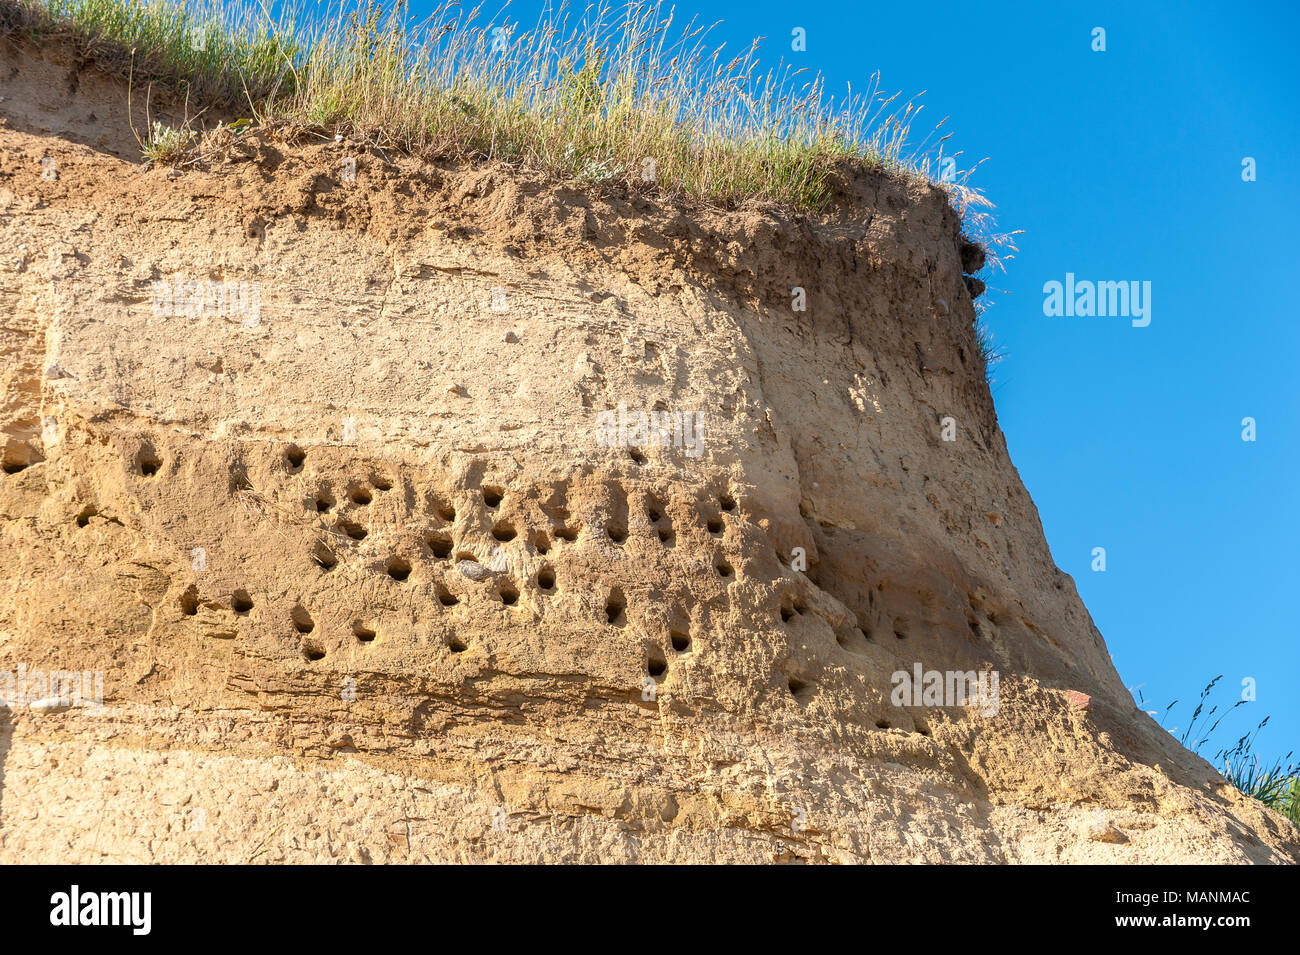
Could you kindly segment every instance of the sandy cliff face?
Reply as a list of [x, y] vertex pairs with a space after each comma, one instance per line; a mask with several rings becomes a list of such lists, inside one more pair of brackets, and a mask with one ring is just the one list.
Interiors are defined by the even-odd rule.
[[[103, 672], [104, 707], [0, 709], [0, 861], [1298, 861], [1296, 828], [1240, 795], [1134, 708], [1069, 577], [1054, 566], [1033, 505], [1006, 453], [973, 338], [959, 221], [940, 192], [878, 175], [845, 185], [835, 211], [815, 221], [760, 207], [724, 212], [563, 188], [517, 170], [433, 166], [322, 137], [261, 131], [220, 143], [179, 173], [132, 162], [123, 88], [88, 67], [9, 44], [0, 73], [0, 350], [4, 357], [0, 412], [0, 670]], [[893, 674], [917, 668], [997, 679], [997, 700], [896, 706]], [[637, 428], [653, 412], [655, 424], [687, 423], [663, 444]]]

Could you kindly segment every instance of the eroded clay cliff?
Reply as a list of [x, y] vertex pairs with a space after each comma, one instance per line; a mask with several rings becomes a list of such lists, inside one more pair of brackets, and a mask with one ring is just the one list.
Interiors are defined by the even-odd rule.
[[[1134, 707], [1070, 578], [1055, 567], [1034, 507], [1006, 453], [975, 341], [960, 222], [942, 192], [879, 172], [848, 178], [829, 213], [810, 218], [763, 206], [723, 211], [556, 184], [521, 169], [427, 163], [309, 132], [264, 129], [220, 139], [180, 170], [141, 167], [121, 83], [53, 48], [6, 44], [0, 74], [0, 434], [0, 670], [102, 672], [104, 705], [0, 708], [0, 861], [1297, 861], [1297, 829], [1237, 792]], [[896, 706], [892, 674], [923, 670], [998, 675], [997, 705]], [[698, 427], [662, 444], [637, 431], [642, 414]]]

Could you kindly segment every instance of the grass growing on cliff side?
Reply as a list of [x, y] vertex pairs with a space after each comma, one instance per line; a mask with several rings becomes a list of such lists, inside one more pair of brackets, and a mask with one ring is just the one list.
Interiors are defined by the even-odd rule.
[[326, 6], [268, 5], [241, 0], [0, 0], [0, 29], [36, 36], [67, 35], [100, 63], [132, 79], [133, 85], [162, 84], [184, 91], [195, 106], [216, 104], [265, 120], [289, 120], [341, 131], [418, 154], [494, 159], [535, 168], [566, 179], [622, 183], [630, 187], [724, 203], [757, 198], [817, 210], [830, 196], [832, 178], [845, 164], [878, 167], [937, 183], [948, 192], [973, 233], [995, 249], [1010, 246], [1010, 236], [991, 234], [990, 204], [957, 168], [960, 153], [944, 153], [947, 135], [936, 138], [941, 122], [917, 143], [911, 134], [924, 106], [881, 91], [877, 74], [864, 90], [830, 97], [823, 78], [783, 63], [763, 73], [756, 44], [733, 55], [711, 39], [712, 27], [695, 21], [679, 25], [659, 2], [604, 3], [577, 11], [562, 6], [527, 31], [504, 16], [449, 2], [417, 22], [402, 1], [386, 7], [373, 0], [335, 0]]
[[[1253, 730], [1238, 738], [1233, 745], [1219, 748], [1211, 761], [1227, 781], [1244, 794], [1260, 801], [1300, 825], [1300, 764], [1292, 760], [1293, 752], [1271, 763], [1264, 762], [1254, 750], [1256, 738], [1269, 722], [1267, 715]], [[1221, 710], [1219, 703], [1211, 703], [1210, 697], [1216, 685], [1222, 679], [1221, 675], [1211, 680], [1201, 692], [1196, 707], [1178, 739], [1183, 746], [1200, 755], [1226, 717], [1248, 701], [1242, 698]], [[1159, 715], [1162, 727], [1179, 701], [1173, 701], [1159, 714], [1152, 710], [1145, 710], [1147, 704], [1138, 686], [1137, 703], [1151, 716]], [[1177, 734], [1179, 727], [1175, 726], [1168, 731]]]

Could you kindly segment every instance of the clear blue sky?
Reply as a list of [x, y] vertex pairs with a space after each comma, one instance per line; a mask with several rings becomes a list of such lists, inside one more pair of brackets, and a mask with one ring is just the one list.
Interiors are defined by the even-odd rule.
[[[900, 4], [694, 0], [677, 4], [680, 23], [696, 12], [739, 50], [761, 35], [765, 62], [784, 56], [827, 75], [831, 91], [862, 87], [877, 68], [884, 86], [908, 96], [926, 90], [928, 125], [950, 114], [946, 129], [966, 159], [990, 157], [973, 179], [997, 204], [1002, 227], [1023, 229], [1019, 256], [992, 283], [996, 302], [985, 317], [1008, 356], [995, 370], [994, 398], [1014, 461], [1037, 504], [1056, 562], [1075, 579], [1129, 687], [1140, 685], [1154, 710], [1181, 699], [1167, 725], [1184, 724], [1203, 685], [1224, 673], [1216, 699], [1231, 704], [1247, 676], [1257, 680], [1257, 701], [1239, 708], [1205, 752], [1272, 715], [1257, 744], [1266, 759], [1300, 748], [1299, 518], [1294, 497], [1300, 465], [1296, 362], [1300, 357], [1294, 284], [1300, 252], [1300, 59], [1294, 52], [1300, 5], [1289, 3], [987, 2]], [[1122, 318], [1045, 317], [1043, 284], [1070, 271], [1081, 279], [1151, 281], [1152, 324], [1138, 329]], [[531, 27], [542, 2], [513, 3], [511, 17]], [[1256, 418], [1258, 441], [1241, 441], [1241, 420]], [[1090, 570], [1092, 548], [1106, 548], [1107, 571]], [[790, 51], [794, 27], [806, 30], [807, 52]], [[1242, 182], [1242, 159], [1257, 162], [1257, 182]], [[1106, 52], [1092, 51], [1092, 29], [1106, 29]], [[414, 0], [413, 12], [427, 13], [432, 0]]]

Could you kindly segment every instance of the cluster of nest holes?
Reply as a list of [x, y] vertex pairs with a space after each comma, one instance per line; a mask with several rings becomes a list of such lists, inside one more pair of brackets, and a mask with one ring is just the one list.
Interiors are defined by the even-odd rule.
[[[430, 554], [437, 560], [476, 561], [475, 555], [466, 551], [457, 552], [451, 529], [437, 528], [429, 531], [422, 539]], [[663, 506], [652, 494], [645, 498], [645, 517], [663, 545], [674, 546], [676, 534]], [[607, 624], [621, 628], [627, 625], [627, 600], [621, 588], [613, 587], [607, 597], [604, 611]], [[340, 563], [335, 549], [324, 540], [316, 541], [309, 557], [327, 573]], [[405, 582], [412, 576], [412, 563], [403, 556], [392, 556], [384, 563], [384, 570], [394, 581]], [[535, 584], [543, 594], [554, 594], [557, 589], [556, 571], [550, 564], [544, 564], [536, 571]], [[519, 538], [519, 529], [507, 519], [495, 521], [490, 533], [497, 542], [507, 543]], [[352, 483], [344, 494], [351, 504], [364, 508], [374, 500], [370, 489], [363, 483]], [[521, 591], [508, 579], [494, 585], [496, 596], [506, 607], [517, 604]], [[367, 536], [366, 527], [340, 514], [336, 526], [349, 538], [358, 542]], [[505, 497], [504, 488], [487, 484], [481, 488], [482, 503], [491, 510], [499, 509]], [[328, 513], [339, 503], [329, 488], [322, 486], [315, 492], [314, 503], [317, 513]], [[444, 607], [458, 606], [461, 599], [442, 582], [434, 583], [434, 598]], [[443, 500], [433, 500], [429, 507], [441, 522], [455, 522], [456, 508]], [[572, 543], [578, 539], [578, 529], [562, 521], [550, 529], [556, 540]], [[604, 527], [609, 539], [620, 545], [628, 539], [628, 529], [624, 522], [611, 521]], [[285, 450], [285, 461], [291, 470], [302, 470], [307, 454], [294, 444]], [[544, 556], [550, 551], [551, 537], [544, 531], [533, 532], [530, 539], [538, 554]], [[675, 652], [688, 653], [691, 638], [683, 631], [673, 631], [669, 636]], [[712, 567], [724, 579], [735, 577], [735, 569], [719, 554]], [[290, 615], [296, 629], [304, 635], [303, 622], [311, 619], [301, 605]], [[711, 535], [720, 536], [725, 529], [721, 515], [708, 518], [707, 526]], [[736, 501], [725, 493], [717, 499], [721, 511], [735, 511]], [[369, 486], [380, 492], [392, 488], [388, 480], [372, 475]]]
[[[668, 670], [668, 657], [658, 646], [652, 646], [648, 649], [646, 661], [646, 672], [657, 682], [661, 682], [666, 678]], [[675, 655], [684, 655], [691, 652], [692, 644], [691, 638], [686, 628], [682, 627], [674, 627], [669, 630], [668, 643]]]
[[298, 603], [291, 611], [290, 617], [294, 630], [301, 636], [300, 645], [300, 651], [304, 659], [311, 663], [322, 659], [327, 655], [324, 646], [320, 640], [310, 636], [315, 629], [315, 623], [307, 609]]
[[675, 533], [671, 521], [667, 516], [662, 505], [654, 495], [647, 496], [645, 514], [648, 522], [655, 531], [660, 543], [667, 547], [675, 546]]
[[[200, 607], [203, 603], [196, 585], [190, 585], [180, 596], [178, 600], [179, 608], [184, 616], [197, 616]], [[254, 602], [248, 591], [242, 587], [232, 593], [228, 602], [230, 610], [242, 617], [248, 614], [254, 609]]]
[[780, 618], [782, 623], [788, 623], [796, 616], [801, 616], [807, 612], [807, 606], [801, 599], [791, 599], [782, 602], [780, 609]]
[[[805, 614], [808, 610], [806, 603], [797, 598], [787, 598], [781, 602], [779, 610], [780, 621], [784, 624], [788, 624], [797, 617]], [[892, 632], [897, 640], [904, 640], [908, 638], [910, 626], [907, 620], [899, 618], [893, 621]], [[859, 620], [854, 628], [859, 636], [865, 641], [870, 642], [874, 641], [873, 629], [866, 623]], [[836, 637], [838, 643], [842, 646], [846, 646], [847, 638], [845, 634], [837, 632]]]

